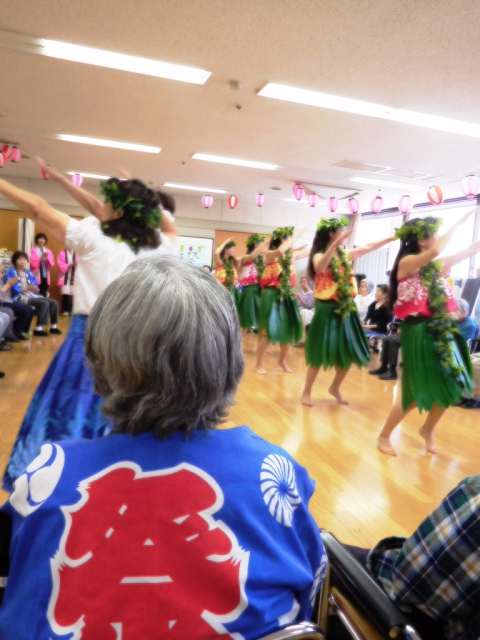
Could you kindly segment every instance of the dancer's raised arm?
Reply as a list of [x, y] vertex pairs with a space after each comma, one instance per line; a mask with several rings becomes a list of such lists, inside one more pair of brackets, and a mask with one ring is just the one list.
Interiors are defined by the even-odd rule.
[[443, 267], [443, 271], [449, 271], [452, 267], [466, 259], [471, 257], [475, 255], [480, 252], [480, 240], [471, 245], [467, 248], [449, 256], [444, 257], [439, 260]]
[[65, 237], [67, 226], [71, 220], [70, 216], [55, 209], [42, 198], [25, 190], [14, 186], [0, 178], [0, 193], [8, 199], [20, 209], [28, 217], [34, 221], [40, 223], [47, 228], [52, 236], [61, 243], [65, 243]]
[[342, 234], [330, 244], [324, 253], [319, 252], [313, 256], [312, 260], [315, 273], [324, 273], [329, 266], [333, 256], [335, 253], [338, 247], [342, 245], [345, 240], [353, 233], [353, 229]]
[[[230, 237], [222, 243], [217, 247], [214, 253], [214, 266], [217, 267], [222, 263], [221, 261], [221, 257], [220, 257], [222, 252], [230, 243], [234, 242], [234, 237]], [[236, 245], [231, 245], [234, 246]]]
[[442, 253], [452, 238], [455, 232], [476, 210], [472, 209], [465, 214], [442, 236], [437, 238], [433, 246], [420, 253], [416, 254], [407, 255], [400, 261], [397, 276], [399, 280], [411, 275], [436, 258]]
[[368, 244], [361, 247], [357, 247], [350, 250], [348, 250], [351, 259], [355, 260], [362, 257], [367, 254], [376, 250], [394, 241], [395, 237], [391, 236], [381, 240], [374, 242]]

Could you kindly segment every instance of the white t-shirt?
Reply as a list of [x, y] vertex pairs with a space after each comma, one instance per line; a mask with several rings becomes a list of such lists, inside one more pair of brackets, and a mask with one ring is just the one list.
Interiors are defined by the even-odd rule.
[[355, 297], [354, 301], [357, 307], [358, 312], [361, 320], [363, 322], [367, 314], [368, 308], [371, 303], [376, 299], [373, 293], [369, 293], [366, 297], [359, 294]]
[[75, 252], [78, 257], [78, 263], [75, 279], [74, 313], [88, 315], [99, 296], [110, 283], [122, 274], [125, 269], [134, 261], [144, 256], [174, 255], [176, 251], [176, 244], [159, 231], [161, 238], [161, 245], [155, 249], [141, 249], [136, 255], [126, 242], [119, 242], [103, 233], [100, 221], [92, 216], [81, 221], [72, 219], [69, 223], [66, 232], [66, 248]]

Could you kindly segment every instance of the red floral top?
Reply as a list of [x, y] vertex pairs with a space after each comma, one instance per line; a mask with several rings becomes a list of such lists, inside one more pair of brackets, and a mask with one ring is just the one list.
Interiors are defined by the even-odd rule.
[[[215, 272], [214, 274], [216, 278], [221, 284], [225, 286], [226, 284], [226, 276], [225, 269], [223, 265], [224, 264], [221, 264], [215, 268]], [[238, 285], [238, 279], [237, 274], [235, 268], [234, 270], [233, 281], [233, 285], [236, 286]]]
[[[337, 293], [338, 285], [334, 280], [330, 268], [328, 268], [325, 272], [316, 274], [314, 288], [314, 298], [321, 300], [332, 300], [337, 301]], [[356, 278], [352, 276], [350, 281], [353, 286], [351, 297], [353, 298], [357, 296], [358, 290]], [[340, 267], [341, 274], [343, 271], [342, 267]]]
[[[279, 288], [280, 284], [280, 279], [282, 268], [278, 261], [266, 265], [263, 274], [262, 278], [260, 283], [262, 288], [271, 287]], [[291, 264], [290, 271], [290, 279], [291, 285], [293, 288], [296, 284], [296, 274], [295, 269], [293, 264]]]
[[[394, 310], [394, 314], [398, 319], [403, 319], [409, 316], [421, 316], [430, 317], [433, 315], [429, 307], [426, 287], [422, 283], [420, 271], [398, 281], [397, 296], [397, 301]], [[447, 304], [447, 312], [451, 313], [457, 310], [457, 306], [455, 298], [449, 285], [444, 277], [439, 281], [448, 297]]]
[[257, 272], [255, 263], [253, 261], [244, 264], [239, 277], [239, 282], [241, 287], [243, 287], [254, 284], [258, 284], [259, 280]]

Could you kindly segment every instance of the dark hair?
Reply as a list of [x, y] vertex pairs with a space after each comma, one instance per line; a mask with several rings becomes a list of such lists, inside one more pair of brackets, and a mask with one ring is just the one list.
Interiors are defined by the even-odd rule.
[[35, 243], [37, 244], [39, 239], [41, 238], [45, 239], [45, 244], [49, 243], [48, 242], [48, 239], [46, 235], [42, 233], [38, 233], [35, 237]]
[[306, 276], [302, 276], [300, 279], [300, 281], [304, 279], [306, 279], [308, 284], [308, 279]]
[[385, 284], [378, 284], [376, 288], [380, 290], [386, 297], [386, 302], [384, 303], [387, 308], [390, 308], [389, 299], [390, 288], [389, 285]]
[[[220, 257], [221, 261], [224, 257], [226, 249], [227, 250], [236, 246], [236, 245], [232, 243], [228, 243], [222, 250], [220, 253]], [[236, 259], [232, 256], [229, 256], [228, 260], [232, 262]]]
[[[316, 232], [312, 245], [307, 270], [308, 275], [311, 280], [315, 281], [316, 274], [313, 265], [313, 258], [318, 252], [324, 253], [326, 250], [332, 238], [335, 234], [337, 230], [333, 231], [332, 230], [324, 229]], [[343, 227], [338, 227], [341, 229]]]
[[[108, 236], [115, 238], [119, 236], [131, 246], [138, 247], [157, 248], [161, 243], [161, 239], [157, 229], [147, 228], [143, 221], [136, 222], [135, 211], [130, 211], [128, 205], [123, 208], [124, 216], [108, 221], [102, 225], [103, 233]], [[137, 179], [123, 180], [116, 178], [111, 178], [106, 181], [107, 185], [116, 184], [125, 197], [130, 197], [140, 201], [147, 211], [160, 207], [168, 209], [172, 214], [175, 210], [175, 202], [173, 197], [159, 190], [149, 188], [141, 181]]]
[[[231, 295], [217, 280], [185, 261], [177, 261], [169, 257], [142, 257], [128, 267], [124, 273], [110, 284], [97, 300], [89, 316], [85, 334], [85, 354], [91, 366], [96, 391], [104, 398], [103, 411], [114, 423], [116, 433], [128, 433], [133, 436], [150, 431], [158, 438], [166, 438], [179, 431], [187, 435], [196, 430], [208, 430], [225, 421], [244, 368], [239, 320]], [[160, 305], [163, 313], [157, 313]]]
[[[389, 306], [393, 311], [397, 298], [398, 279], [397, 277], [399, 262], [408, 255], [414, 255], [420, 253], [420, 249], [417, 237], [413, 235], [404, 237], [406, 238], [401, 243], [400, 249], [390, 273], [390, 285]], [[422, 219], [419, 218], [414, 218], [403, 224], [405, 227], [414, 226]], [[432, 220], [437, 220], [437, 217]]]
[[280, 237], [273, 239], [273, 237], [270, 241], [269, 246], [269, 250], [274, 250], [280, 247], [280, 245], [287, 239], [285, 238], [281, 238]]
[[18, 250], [12, 255], [11, 261], [14, 267], [16, 268], [16, 263], [18, 259], [22, 257], [29, 261], [29, 256], [25, 252]]

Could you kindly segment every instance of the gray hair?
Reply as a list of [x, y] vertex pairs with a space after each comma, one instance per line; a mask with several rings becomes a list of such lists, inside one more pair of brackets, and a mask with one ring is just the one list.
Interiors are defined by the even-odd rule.
[[366, 279], [362, 279], [360, 283], [365, 283], [367, 290], [369, 293], [373, 291], [375, 288], [375, 284], [372, 280]]
[[87, 324], [85, 338], [85, 353], [92, 369], [96, 391], [104, 398], [103, 412], [114, 421], [115, 432], [127, 432], [134, 436], [150, 430], [158, 437], [165, 438], [177, 431], [190, 432], [214, 427], [225, 421], [228, 407], [233, 404], [236, 389], [244, 370], [239, 322], [233, 300], [227, 289], [203, 270], [168, 257], [146, 257], [136, 261], [102, 293], [93, 308]]
[[468, 302], [464, 299], [460, 299], [462, 298], [456, 300], [457, 306], [459, 311], [461, 312], [465, 311], [468, 316], [470, 309], [470, 307]]

